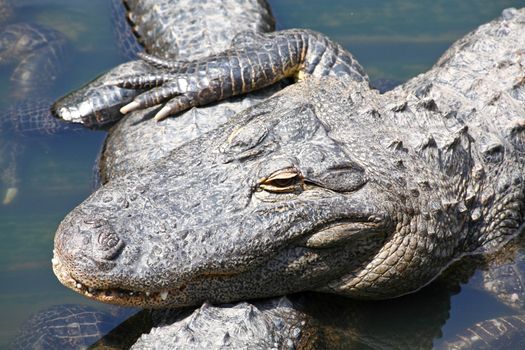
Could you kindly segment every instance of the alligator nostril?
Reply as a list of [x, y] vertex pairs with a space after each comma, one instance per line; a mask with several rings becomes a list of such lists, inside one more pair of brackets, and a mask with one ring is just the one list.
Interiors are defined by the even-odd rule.
[[124, 242], [120, 239], [116, 233], [108, 229], [104, 229], [98, 234], [97, 241], [97, 249], [99, 257], [100, 257], [106, 260], [111, 260], [116, 258], [124, 246]]
[[120, 240], [118, 236], [113, 232], [101, 232], [98, 237], [98, 242], [102, 250], [109, 250], [116, 246], [119, 242]]

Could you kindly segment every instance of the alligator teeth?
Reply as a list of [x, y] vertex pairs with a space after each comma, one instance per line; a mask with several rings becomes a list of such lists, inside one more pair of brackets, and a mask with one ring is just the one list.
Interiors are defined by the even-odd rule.
[[59, 265], [59, 260], [57, 258], [53, 257], [51, 260], [53, 266], [55, 266]]
[[161, 299], [164, 301], [166, 300], [168, 295], [168, 291], [166, 289], [165, 291], [161, 291], [160, 294]]
[[76, 286], [79, 290], [80, 289], [82, 288], [82, 284], [81, 283], [77, 283]]

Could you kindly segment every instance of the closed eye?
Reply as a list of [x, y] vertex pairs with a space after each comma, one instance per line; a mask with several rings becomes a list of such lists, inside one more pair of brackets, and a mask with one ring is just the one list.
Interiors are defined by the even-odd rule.
[[289, 193], [296, 192], [302, 189], [304, 184], [304, 180], [302, 176], [298, 170], [294, 168], [287, 168], [278, 171], [274, 173], [268, 177], [261, 180], [259, 186], [263, 190], [274, 193]]

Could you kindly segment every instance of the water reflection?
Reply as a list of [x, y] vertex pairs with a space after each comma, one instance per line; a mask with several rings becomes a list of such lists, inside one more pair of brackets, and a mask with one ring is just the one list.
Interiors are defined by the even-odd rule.
[[[60, 46], [71, 45], [67, 60], [61, 52], [56, 68], [65, 69], [65, 62], [70, 60], [71, 68], [66, 77], [57, 75], [56, 83], [35, 94], [22, 90], [37, 88], [37, 84], [25, 84], [21, 89], [4, 84], [0, 88], [2, 107], [20, 112], [18, 117], [2, 118], [0, 126], [0, 164], [2, 183], [1, 199], [10, 205], [0, 207], [0, 237], [2, 241], [0, 259], [1, 287], [0, 348], [4, 347], [22, 322], [31, 314], [55, 304], [87, 302], [81, 297], [62, 288], [50, 271], [53, 234], [57, 224], [71, 208], [91, 192], [92, 169], [103, 134], [87, 132], [50, 138], [44, 135], [34, 139], [34, 132], [51, 131], [55, 126], [34, 124], [41, 120], [32, 118], [20, 104], [35, 103], [34, 96], [55, 98], [121, 61], [112, 34], [111, 21], [105, 1], [95, 1], [86, 6], [80, 1], [48, 0], [43, 3], [35, 0], [28, 0], [14, 7], [15, 16], [9, 15], [4, 1], [0, 1], [0, 18], [7, 23], [37, 23], [58, 32]], [[466, 1], [459, 3], [451, 1], [407, 1], [403, 0], [368, 3], [356, 1], [309, 2], [291, 0], [271, 2], [280, 27], [307, 27], [322, 31], [341, 42], [355, 54], [373, 78], [392, 78], [404, 80], [428, 68], [451, 42], [477, 25], [497, 16], [503, 8], [517, 5], [517, 1]], [[492, 298], [466, 285], [460, 293], [458, 288], [431, 287], [411, 296], [391, 301], [367, 303], [332, 296], [309, 294], [290, 297], [292, 302], [311, 319], [311, 324], [320, 327], [315, 342], [337, 348], [360, 347], [379, 348], [394, 344], [401, 348], [419, 347], [428, 349], [440, 335], [451, 336], [473, 322], [510, 313], [508, 309]], [[1, 68], [3, 81], [9, 81], [16, 65], [12, 60], [10, 65]], [[131, 321], [151, 327], [152, 323], [142, 318], [149, 314], [145, 311]], [[131, 328], [126, 324], [119, 328], [128, 333]]]

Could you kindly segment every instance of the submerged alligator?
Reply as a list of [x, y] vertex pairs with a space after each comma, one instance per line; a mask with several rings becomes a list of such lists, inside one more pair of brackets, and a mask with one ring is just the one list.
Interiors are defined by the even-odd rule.
[[51, 116], [48, 109], [52, 102], [49, 90], [63, 70], [62, 63], [65, 57], [67, 42], [63, 34], [53, 29], [33, 23], [19, 23], [14, 20], [16, 9], [9, 0], [0, 0], [0, 65], [12, 68], [12, 72], [9, 78], [9, 106], [0, 111], [0, 194], [3, 205], [9, 204], [18, 194], [19, 180], [17, 168], [18, 160], [22, 153], [23, 145], [17, 138], [23, 135], [44, 135], [72, 129], [72, 127], [60, 122]]
[[[507, 10], [501, 20], [481, 28], [452, 47], [433, 70], [382, 96], [362, 84], [343, 79], [308, 79], [233, 119], [230, 123], [174, 151], [170, 156], [137, 172], [112, 179], [63, 221], [56, 238], [55, 271], [63, 283], [93, 298], [117, 303], [150, 306], [197, 304], [204, 300], [221, 302], [307, 289], [315, 289], [369, 298], [384, 298], [415, 291], [436, 277], [448, 264], [464, 255], [493, 250], [513, 237], [521, 226], [523, 211], [523, 102], [523, 11]], [[167, 253], [181, 258], [173, 261], [162, 259]], [[138, 243], [138, 231], [149, 240]], [[467, 65], [474, 58], [482, 67]], [[278, 284], [284, 275], [291, 284]], [[156, 64], [172, 67], [160, 59]], [[92, 274], [85, 280], [83, 270]]]

